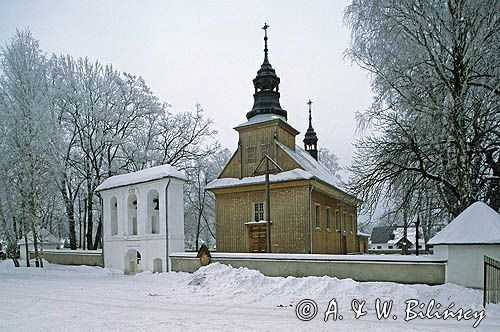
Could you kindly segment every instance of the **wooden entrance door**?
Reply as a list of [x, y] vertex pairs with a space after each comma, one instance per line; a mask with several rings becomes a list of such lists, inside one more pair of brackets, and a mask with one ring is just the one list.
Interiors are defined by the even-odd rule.
[[267, 244], [267, 234], [266, 225], [251, 225], [253, 226], [249, 226], [250, 248], [250, 252], [266, 252]]
[[347, 254], [347, 238], [344, 234], [342, 237], [342, 254]]

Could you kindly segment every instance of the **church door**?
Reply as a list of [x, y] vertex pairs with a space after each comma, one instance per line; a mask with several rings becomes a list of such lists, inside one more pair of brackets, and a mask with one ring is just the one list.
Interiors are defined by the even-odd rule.
[[249, 227], [250, 247], [250, 252], [266, 252], [267, 236], [267, 234], [266, 225], [253, 225]]

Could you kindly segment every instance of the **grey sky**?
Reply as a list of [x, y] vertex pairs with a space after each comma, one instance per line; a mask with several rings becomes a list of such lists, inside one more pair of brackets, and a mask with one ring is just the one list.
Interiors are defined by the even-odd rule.
[[371, 102], [371, 93], [367, 74], [342, 56], [348, 46], [349, 32], [343, 24], [343, 11], [348, 1], [15, 1], [0, 1], [0, 44], [4, 45], [18, 28], [29, 28], [45, 52], [69, 54], [76, 57], [85, 56], [103, 63], [112, 63], [116, 69], [144, 77], [156, 96], [172, 105], [174, 111], [191, 110], [198, 101], [214, 121], [221, 143], [234, 152], [237, 142], [237, 134], [232, 128], [246, 120], [245, 115], [253, 105], [253, 79], [263, 59], [263, 32], [261, 28], [266, 21], [269, 25], [269, 59], [280, 78], [281, 106], [287, 110], [290, 124], [301, 132], [296, 143], [301, 144], [307, 125], [307, 99], [313, 99], [313, 123], [319, 139], [319, 147], [327, 147], [340, 157], [342, 165], [349, 164], [353, 149], [352, 145], [355, 135], [355, 112], [367, 108]]

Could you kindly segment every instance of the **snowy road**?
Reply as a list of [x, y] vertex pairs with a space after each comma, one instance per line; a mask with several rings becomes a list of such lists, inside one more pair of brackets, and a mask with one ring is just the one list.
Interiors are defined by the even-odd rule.
[[[181, 273], [156, 274], [144, 273], [129, 277], [107, 269], [50, 265], [43, 269], [10, 268], [10, 262], [0, 262], [0, 331], [121, 331], [359, 331], [500, 331], [500, 306], [490, 306], [486, 312], [486, 317], [476, 330], [472, 328], [474, 321], [438, 320], [417, 320], [404, 322], [404, 300], [415, 297], [425, 302], [432, 298], [446, 306], [452, 301], [465, 309], [480, 310], [481, 292], [451, 285], [435, 286], [416, 285], [412, 286], [389, 283], [360, 283], [349, 280], [338, 280], [334, 278], [268, 278], [255, 271], [230, 268], [216, 263], [193, 274]], [[305, 297], [315, 300], [318, 305], [318, 314], [312, 321], [303, 322], [295, 317], [295, 304]], [[374, 302], [377, 297], [394, 300], [393, 314], [398, 316], [397, 320], [387, 319], [378, 320], [374, 313]], [[330, 300], [335, 297], [338, 302], [339, 313], [345, 316], [343, 320], [323, 322], [323, 315]], [[349, 306], [353, 298], [367, 301], [367, 315], [356, 320]]]

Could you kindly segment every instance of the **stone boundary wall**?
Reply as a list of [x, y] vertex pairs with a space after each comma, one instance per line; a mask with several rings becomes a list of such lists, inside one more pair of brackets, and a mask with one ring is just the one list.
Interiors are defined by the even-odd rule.
[[[439, 260], [422, 256], [417, 257], [393, 255], [394, 257], [375, 255], [302, 255], [274, 254], [252, 254], [212, 253], [212, 262], [217, 262], [237, 268], [242, 267], [258, 270], [266, 276], [292, 276], [296, 277], [315, 276], [327, 276], [336, 277], [341, 279], [348, 278], [358, 281], [382, 281], [412, 284], [426, 284], [433, 285], [445, 283], [446, 260]], [[200, 262], [195, 253], [175, 253], [170, 255], [173, 271], [194, 272], [200, 267]]]
[[[79, 265], [98, 266], [103, 267], [103, 263], [102, 254], [100, 250], [93, 250], [89, 251], [83, 250], [77, 250], [73, 251], [69, 250], [43, 250], [43, 259], [50, 263], [64, 265]], [[35, 258], [35, 252], [30, 250], [30, 258], [33, 259]]]

